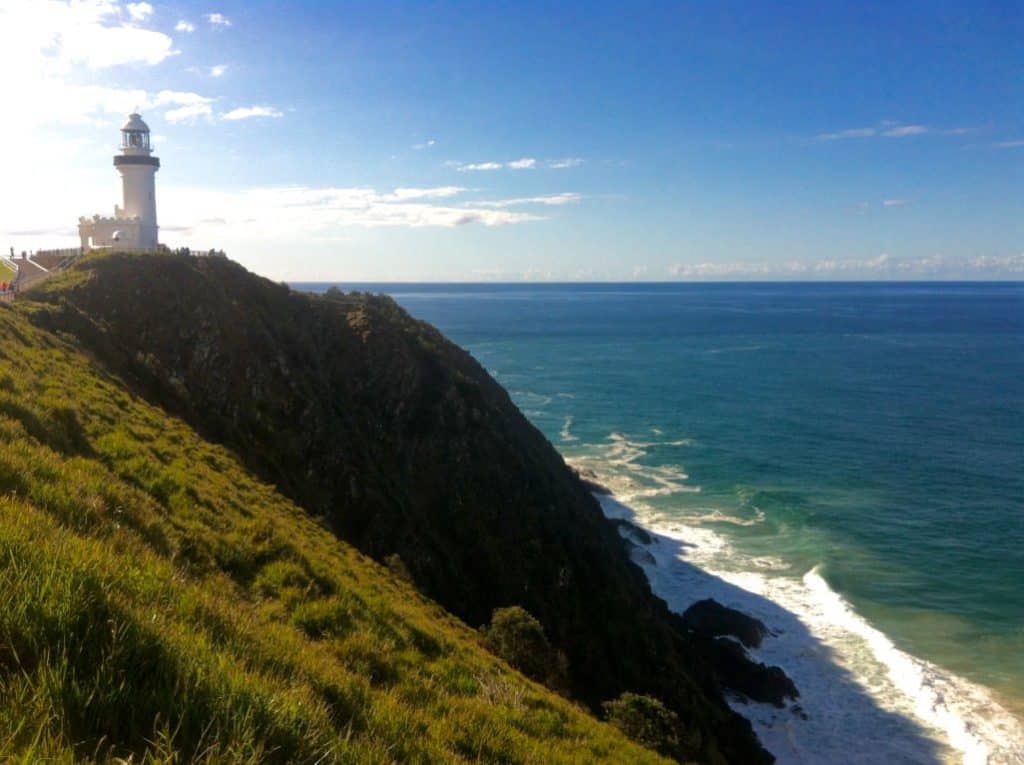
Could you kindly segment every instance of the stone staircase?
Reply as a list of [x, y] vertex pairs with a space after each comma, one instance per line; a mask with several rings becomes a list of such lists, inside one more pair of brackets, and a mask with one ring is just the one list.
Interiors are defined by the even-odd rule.
[[9, 268], [14, 269], [15, 275], [11, 281], [12, 288], [5, 292], [0, 292], [0, 302], [11, 302], [23, 291], [68, 268], [81, 257], [82, 251], [76, 247], [63, 250], [41, 251], [27, 258], [2, 258], [3, 264]]

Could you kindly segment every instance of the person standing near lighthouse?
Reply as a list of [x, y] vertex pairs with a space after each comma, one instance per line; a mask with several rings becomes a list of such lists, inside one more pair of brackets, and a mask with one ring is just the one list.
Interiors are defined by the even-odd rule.
[[114, 156], [113, 162], [122, 179], [122, 206], [115, 206], [114, 217], [95, 216], [91, 218], [81, 217], [79, 223], [82, 250], [103, 249], [120, 249], [128, 251], [152, 251], [158, 248], [158, 229], [155, 196], [155, 174], [160, 166], [160, 160], [152, 154], [149, 128], [138, 113], [132, 113], [122, 127], [120, 153]]

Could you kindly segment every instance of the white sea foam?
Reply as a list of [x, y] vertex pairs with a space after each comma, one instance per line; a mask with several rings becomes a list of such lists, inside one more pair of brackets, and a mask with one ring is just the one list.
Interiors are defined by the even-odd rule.
[[669, 441], [637, 441], [617, 432], [612, 432], [604, 442], [593, 446], [594, 453], [574, 457], [567, 460], [574, 466], [599, 473], [602, 481], [622, 500], [637, 503], [649, 498], [669, 496], [682, 493], [698, 493], [701, 487], [686, 483], [689, 477], [680, 466], [668, 464], [651, 465], [641, 462], [652, 447], [670, 445], [677, 446], [689, 443], [684, 439]]
[[530, 391], [515, 390], [510, 393], [516, 401], [521, 405], [530, 406], [535, 408], [540, 407], [545, 407], [551, 403], [553, 399], [551, 396]]
[[765, 522], [765, 514], [760, 508], [754, 508], [755, 514], [753, 518], [744, 518], [728, 514], [716, 508], [708, 508], [700, 515], [688, 516], [687, 521], [693, 523], [713, 522], [714, 523], [725, 523], [738, 526], [756, 526]]
[[563, 426], [560, 432], [560, 437], [562, 441], [574, 441], [579, 439], [571, 433], [571, 427], [573, 423], [573, 416], [571, 414], [565, 418]]
[[890, 639], [857, 614], [853, 607], [829, 586], [816, 568], [799, 577], [778, 574], [790, 566], [780, 559], [743, 557], [724, 536], [703, 525], [673, 521], [644, 510], [641, 502], [630, 507], [614, 496], [599, 496], [606, 515], [637, 520], [655, 534], [655, 543], [648, 548], [654, 564], [638, 559], [651, 581], [652, 589], [677, 612], [708, 596], [760, 619], [774, 632], [753, 655], [757, 660], [782, 667], [801, 690], [797, 708], [780, 709], [732, 698], [733, 708], [750, 719], [765, 746], [777, 756], [780, 765], [822, 765], [834, 763], [963, 763], [967, 765], [1006, 765], [1024, 763], [1024, 725], [994, 700], [987, 690], [897, 648]]

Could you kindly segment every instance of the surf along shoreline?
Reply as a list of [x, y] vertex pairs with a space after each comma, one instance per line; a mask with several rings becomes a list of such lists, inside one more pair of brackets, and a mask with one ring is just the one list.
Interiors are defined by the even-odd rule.
[[[762, 561], [745, 560], [724, 536], [707, 527], [704, 522], [725, 519], [709, 517], [700, 522], [666, 519], [663, 514], [644, 512], [642, 503], [611, 474], [603, 474], [593, 457], [564, 457], [590, 489], [608, 518], [615, 521], [634, 562], [643, 570], [655, 593], [680, 615], [696, 602], [708, 598], [763, 622], [769, 631], [759, 648], [745, 648], [752, 661], [780, 667], [793, 681], [800, 696], [781, 707], [753, 701], [737, 693], [725, 693], [732, 708], [751, 722], [763, 744], [782, 765], [830, 763], [963, 763], [971, 765], [1010, 765], [1024, 762], [1024, 723], [996, 702], [991, 691], [898, 649], [886, 635], [869, 624], [827, 582], [819, 565], [798, 577], [775, 574]], [[617, 436], [628, 451], [628, 439]]]

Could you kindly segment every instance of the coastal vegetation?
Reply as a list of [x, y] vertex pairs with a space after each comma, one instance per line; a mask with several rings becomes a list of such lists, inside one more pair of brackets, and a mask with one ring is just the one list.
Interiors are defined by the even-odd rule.
[[659, 755], [630, 743], [620, 732], [520, 674], [485, 650], [480, 636], [343, 541], [270, 486], [253, 478], [230, 450], [204, 439], [188, 424], [141, 399], [100, 368], [70, 340], [33, 327], [26, 319], [35, 309], [26, 303], [0, 310], [0, 760], [7, 762], [211, 762], [254, 763], [517, 762], [658, 762]]
[[[94, 656], [62, 658], [76, 688], [89, 688], [74, 672], [112, 666], [114, 689], [81, 697], [110, 700], [112, 710], [88, 716], [96, 725], [39, 740], [147, 751], [151, 741], [189, 741], [190, 757], [257, 740], [260, 758], [293, 746], [273, 731], [294, 730], [279, 714], [323, 735], [295, 734], [293, 760], [347, 749], [404, 761], [531, 761], [639, 760], [612, 751], [626, 740], [595, 719], [615, 709], [618, 728], [641, 739], [668, 719], [675, 732], [654, 748], [673, 757], [718, 764], [771, 762], [746, 721], [727, 707], [724, 688], [777, 702], [793, 688], [780, 670], [753, 664], [742, 650], [728, 651], [712, 634], [695, 632], [657, 597], [586, 486], [474, 358], [387, 298], [333, 290], [322, 296], [303, 294], [253, 275], [225, 258], [107, 253], [91, 255], [35, 287], [4, 316], [24, 371], [12, 377], [9, 415], [21, 423], [9, 451], [49, 450], [105, 487], [122, 483], [142, 499], [96, 498], [72, 482], [55, 512], [42, 502], [59, 490], [39, 477], [28, 483], [49, 486], [30, 506], [64, 535], [71, 518], [89, 521], [72, 529], [104, 562], [67, 570], [109, 572], [110, 578], [83, 587], [128, 620], [177, 667], [161, 687], [210, 701], [200, 714], [210, 728], [172, 718], [182, 699], [132, 704], [134, 678], [123, 678], [127, 666], [147, 665], [133, 656], [126, 665]], [[83, 629], [106, 635], [86, 618], [26, 640], [38, 656], [56, 656], [49, 641]], [[48, 725], [66, 725], [63, 708], [48, 701], [26, 727], [11, 722], [11, 742]], [[233, 660], [242, 674], [224, 689], [187, 686], [192, 678], [210, 679]], [[19, 502], [27, 503], [28, 462], [20, 461], [5, 474]], [[161, 617], [158, 605], [201, 596], [201, 605]], [[165, 636], [202, 634], [195, 658], [186, 642], [166, 645]], [[621, 708], [604, 706], [625, 693], [647, 700]], [[142, 587], [162, 580], [190, 594]], [[294, 707], [280, 701], [285, 687], [298, 694]], [[130, 574], [149, 560], [161, 573]]]
[[699, 755], [700, 747], [699, 733], [692, 730], [688, 731], [676, 715], [657, 699], [647, 696], [626, 692], [616, 699], [603, 703], [607, 720], [633, 740], [674, 759], [681, 760]]
[[485, 630], [485, 643], [490, 650], [529, 677], [555, 689], [564, 689], [567, 684], [567, 658], [551, 646], [540, 623], [521, 607], [513, 606], [495, 610], [491, 623]]

